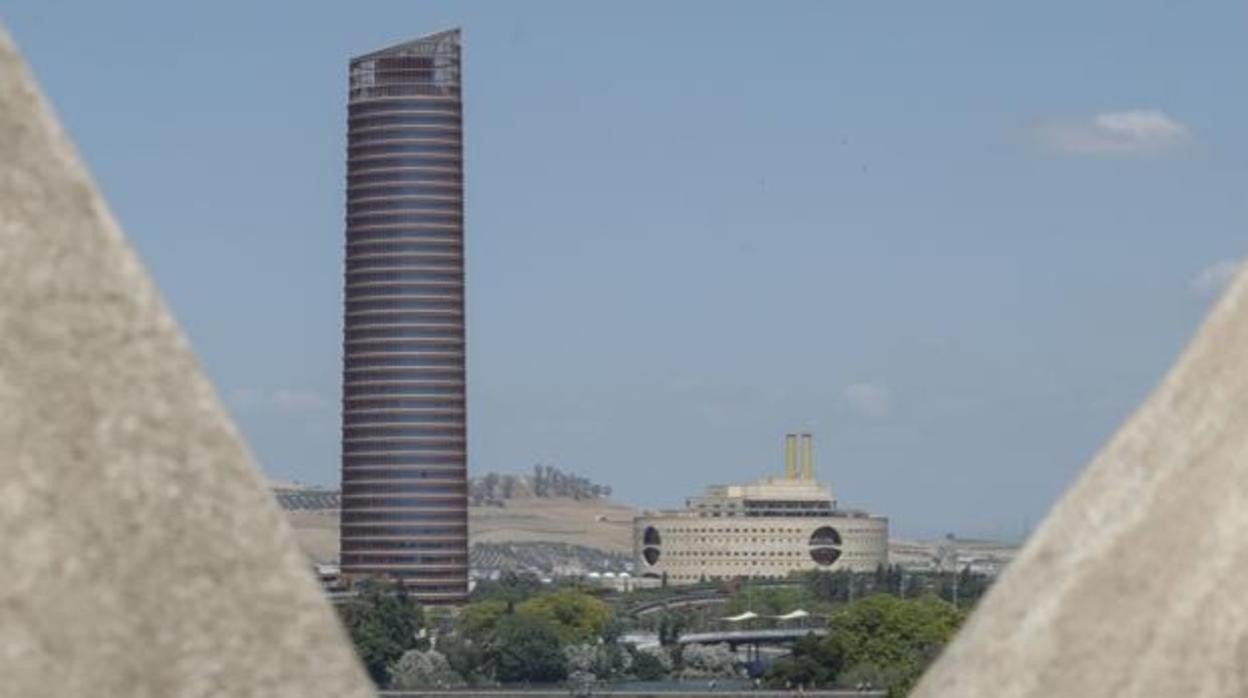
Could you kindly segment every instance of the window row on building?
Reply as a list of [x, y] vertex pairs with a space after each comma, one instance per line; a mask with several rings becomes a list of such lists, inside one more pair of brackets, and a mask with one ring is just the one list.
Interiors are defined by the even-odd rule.
[[427, 152], [419, 154], [410, 153], [406, 154], [378, 152], [374, 148], [374, 152], [363, 153], [349, 158], [349, 165], [355, 165], [353, 170], [359, 175], [373, 170], [407, 168], [421, 169], [423, 168], [459, 171], [461, 159], [459, 154], [454, 152]]
[[[360, 437], [366, 428], [376, 425], [377, 433], [389, 435], [396, 434], [402, 431], [404, 436], [431, 435], [441, 435], [441, 433], [462, 433], [465, 428], [464, 409], [444, 410], [437, 407], [417, 410], [405, 410], [395, 415], [393, 410], [350, 411], [346, 414], [352, 418], [344, 420], [344, 428], [350, 430], [349, 434], [354, 437]], [[439, 432], [436, 434], [416, 434], [420, 427], [428, 427], [424, 431]]]
[[429, 484], [453, 481], [462, 475], [453, 468], [454, 464], [449, 462], [435, 463], [421, 463], [393, 462], [382, 468], [376, 464], [359, 464], [349, 463], [343, 469], [343, 486], [354, 483], [367, 484], [371, 486], [379, 486], [392, 483], [397, 487], [406, 490], [418, 483]]
[[462, 355], [464, 350], [462, 342], [432, 341], [424, 340], [407, 339], [403, 340], [362, 340], [345, 342], [347, 348], [357, 354], [384, 353], [412, 353]]
[[392, 435], [387, 437], [377, 437], [343, 436], [342, 445], [343, 453], [373, 452], [404, 451], [420, 446], [428, 448], [463, 448], [466, 441], [463, 437], [450, 438], [438, 437], [396, 437]]
[[381, 324], [362, 327], [348, 327], [345, 332], [347, 342], [366, 339], [430, 339], [446, 341], [462, 341], [463, 327], [459, 326], [446, 325], [442, 326]]
[[[409, 313], [404, 315], [387, 316], [385, 315], [367, 316], [350, 320], [346, 330], [353, 333], [374, 332], [380, 337], [393, 337], [397, 335], [383, 334], [384, 331], [405, 331], [405, 336], [420, 336], [411, 334], [410, 330], [431, 330], [443, 332], [446, 339], [457, 339], [444, 330], [453, 327], [456, 333], [464, 332], [462, 324], [454, 323], [455, 319], [437, 315], [427, 316], [417, 313]], [[410, 374], [420, 379], [431, 374], [414, 372]], [[420, 367], [409, 367], [414, 371]], [[356, 334], [352, 339], [359, 338]]]
[[[422, 567], [422, 580], [427, 583], [441, 585], [453, 582], [458, 577], [462, 576], [466, 573], [467, 561], [449, 561], [436, 564], [418, 561], [419, 558], [445, 558], [445, 555], [403, 554], [407, 551], [358, 551], [352, 550], [343, 552], [341, 558], [344, 565], [356, 565], [372, 569], [391, 567]], [[412, 591], [411, 585], [405, 585], [409, 593]]]
[[461, 135], [458, 127], [450, 124], [373, 124], [353, 129], [348, 138], [348, 147], [374, 143], [388, 143], [409, 140], [425, 140], [436, 142], [458, 144]]
[[362, 229], [355, 225], [347, 246], [349, 253], [365, 244], [378, 242], [433, 243], [459, 246], [457, 239], [449, 233], [459, 226], [452, 224], [427, 224], [423, 226], [383, 226], [371, 229]]
[[814, 517], [835, 518], [841, 518], [832, 514], [830, 510], [809, 509], [811, 510], [779, 511], [764, 511], [732, 510], [718, 511], [698, 510], [698, 516], [705, 518], [762, 517], [779, 518], [810, 518]]
[[423, 494], [428, 495], [451, 494], [466, 495], [468, 485], [464, 482], [454, 483], [434, 483], [419, 481], [381, 482], [343, 482], [342, 497], [353, 497], [359, 495], [384, 494]]
[[443, 539], [466, 538], [467, 532], [467, 526], [461, 522], [449, 521], [432, 522], [416, 526], [389, 525], [383, 526], [368, 524], [363, 525], [348, 523], [344, 524], [343, 537], [363, 538], [410, 537], [408, 538], [431, 537], [435, 539]]
[[351, 125], [350, 135], [357, 138], [371, 131], [391, 131], [395, 129], [409, 130], [413, 127], [417, 129], [454, 134], [458, 137], [462, 130], [456, 114], [420, 112], [391, 112], [385, 114], [348, 117]]
[[462, 170], [440, 161], [433, 164], [428, 164], [415, 167], [404, 167], [392, 168], [373, 166], [366, 168], [360, 168], [348, 174], [348, 192], [352, 193], [362, 187], [376, 185], [392, 184], [403, 185], [428, 185], [460, 192], [462, 188]]
[[457, 121], [462, 118], [459, 100], [432, 100], [425, 97], [418, 99], [371, 99], [367, 101], [351, 102], [348, 106], [348, 117], [352, 126], [358, 123], [358, 117], [401, 111], [428, 113], [439, 113], [454, 117]]
[[357, 300], [347, 304], [346, 311], [347, 321], [351, 321], [354, 317], [362, 315], [372, 315], [398, 311], [409, 312], [422, 312], [435, 313], [439, 316], [462, 316], [462, 301], [446, 297], [432, 298], [392, 297], [381, 299]]
[[431, 249], [419, 250], [389, 250], [379, 251], [354, 249], [347, 265], [348, 272], [364, 269], [407, 268], [429, 268], [441, 270], [453, 269], [457, 271], [462, 263], [462, 254], [458, 248], [450, 245], [443, 246], [425, 245]]
[[463, 543], [459, 541], [395, 539], [389, 540], [362, 539], [352, 541], [351, 546], [353, 550], [401, 550], [406, 549], [426, 551], [437, 551], [441, 550], [456, 551], [462, 551]]
[[432, 210], [436, 207], [409, 207], [415, 209], [411, 212], [393, 213], [353, 212], [348, 210], [347, 217], [348, 226], [391, 225], [423, 224], [427, 223], [452, 225], [459, 224], [462, 214], [457, 207], [443, 211]]
[[[418, 420], [436, 417], [438, 412], [446, 412], [446, 417], [439, 423], [461, 427], [464, 425], [464, 397], [454, 394], [440, 394], [420, 395], [420, 388], [397, 386], [385, 383], [366, 383], [362, 385], [349, 385], [350, 390], [357, 392], [371, 386], [380, 392], [384, 388], [401, 388], [406, 391], [402, 400], [391, 399], [366, 401], [353, 398], [343, 403], [345, 414], [357, 416], [366, 421], [370, 415], [376, 416], [384, 412], [391, 411], [404, 415], [403, 420]], [[393, 395], [397, 390], [386, 390]]]
[[348, 204], [387, 197], [432, 197], [447, 198], [462, 201], [459, 181], [409, 181], [405, 181], [398, 183], [362, 183], [350, 188], [348, 199]]
[[800, 533], [806, 529], [794, 527], [763, 527], [741, 528], [711, 527], [697, 526], [695, 527], [673, 527], [665, 529], [665, 532], [676, 533], [713, 533], [717, 534], [738, 533], [769, 533], [773, 534], [780, 533]]
[[430, 312], [426, 310], [415, 311], [369, 312], [354, 316], [347, 316], [347, 330], [363, 330], [365, 328], [404, 327], [413, 327], [452, 328], [463, 333], [463, 317], [444, 312]]
[[457, 198], [433, 197], [388, 197], [352, 200], [348, 202], [347, 209], [348, 218], [353, 220], [358, 216], [371, 213], [402, 212], [424, 213], [431, 212], [440, 212], [458, 214], [462, 211], [463, 206], [461, 201]]
[[426, 510], [460, 508], [463, 504], [463, 494], [441, 494], [433, 492], [429, 492], [420, 497], [410, 496], [380, 497], [373, 495], [366, 495], [354, 496], [349, 503], [352, 507], [367, 508], [371, 511], [379, 511], [391, 509], [415, 509]]
[[[351, 371], [345, 382], [344, 399], [351, 406], [364, 399], [406, 400], [377, 403], [369, 409], [393, 408], [398, 409], [414, 409], [444, 405], [451, 406], [463, 404], [463, 375], [440, 367], [429, 369], [408, 365], [403, 365], [383, 370], [372, 368], [368, 370]], [[437, 400], [437, 403], [421, 404], [412, 400]]]
[[394, 511], [361, 509], [351, 511], [343, 510], [341, 521], [346, 524], [359, 523], [381, 523], [385, 522], [408, 523], [422, 521], [429, 522], [444, 521], [451, 522], [462, 518], [456, 515], [456, 510], [465, 508], [466, 504], [461, 502], [454, 508], [450, 508], [445, 511]]

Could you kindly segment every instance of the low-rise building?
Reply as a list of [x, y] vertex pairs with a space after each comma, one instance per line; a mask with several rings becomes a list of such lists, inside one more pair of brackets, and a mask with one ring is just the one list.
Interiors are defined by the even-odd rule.
[[796, 571], [814, 570], [870, 572], [888, 563], [888, 519], [859, 511], [840, 508], [830, 488], [814, 480], [811, 434], [786, 435], [786, 469], [783, 477], [767, 477], [749, 484], [708, 486], [705, 495], [688, 498], [685, 509], [648, 513], [634, 519], [634, 543], [637, 571], [644, 577], [665, 579], [671, 584], [690, 584], [706, 580], [734, 578], [782, 578]]

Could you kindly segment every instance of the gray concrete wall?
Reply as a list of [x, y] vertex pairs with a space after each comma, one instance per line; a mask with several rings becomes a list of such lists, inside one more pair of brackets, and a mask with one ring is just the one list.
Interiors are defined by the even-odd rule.
[[121, 696], [131, 698], [222, 696], [362, 698], [372, 691], [250, 455], [158, 292], [101, 199], [6, 33], [0, 30], [0, 532], [0, 696]]
[[974, 613], [964, 629], [916, 689], [916, 698], [1051, 698], [1055, 696], [1144, 696], [1225, 697], [1248, 695], [1248, 497], [1248, 279], [1241, 272], [1162, 383], [1111, 439], [1059, 502]]

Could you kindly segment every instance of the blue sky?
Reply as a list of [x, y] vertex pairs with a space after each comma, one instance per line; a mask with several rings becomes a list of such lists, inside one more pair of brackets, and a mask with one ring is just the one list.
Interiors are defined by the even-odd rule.
[[615, 486], [621, 498], [648, 506], [672, 505], [709, 482], [738, 481], [781, 469], [784, 431], [814, 431], [817, 469], [844, 502], [890, 515], [899, 534], [1016, 536], [1042, 514], [1168, 366], [1243, 253], [1248, 226], [1248, 100], [1242, 86], [1248, 6], [1236, 2], [858, 3], [803, 2], [711, 3], [80, 3], [9, 0], [2, 15], [271, 476], [327, 484], [337, 482], [346, 62], [349, 56], [453, 25], [465, 29], [471, 468], [519, 472], [544, 461]]

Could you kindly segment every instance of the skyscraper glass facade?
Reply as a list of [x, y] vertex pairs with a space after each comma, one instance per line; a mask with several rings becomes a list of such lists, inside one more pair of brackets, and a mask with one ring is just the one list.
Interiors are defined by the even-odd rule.
[[453, 29], [352, 59], [349, 77], [342, 468], [341, 566], [347, 577], [382, 576], [401, 579], [414, 595], [427, 602], [457, 602], [467, 593], [467, 513], [462, 120], [459, 31]]

